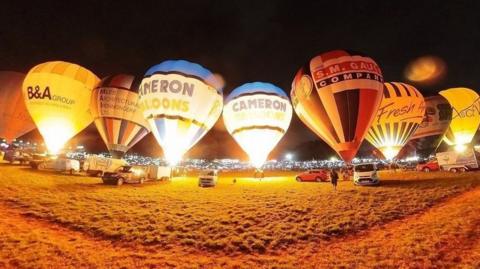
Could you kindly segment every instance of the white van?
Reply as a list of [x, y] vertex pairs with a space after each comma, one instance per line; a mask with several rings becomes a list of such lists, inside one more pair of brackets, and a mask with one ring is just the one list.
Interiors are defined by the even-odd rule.
[[375, 163], [365, 163], [363, 164], [358, 164], [354, 165], [354, 170], [353, 177], [355, 186], [356, 185], [365, 186], [374, 185], [378, 185], [379, 183], [379, 179], [377, 173], [377, 168]]
[[218, 174], [217, 170], [204, 170], [200, 175], [198, 181], [198, 186], [201, 187], [213, 187], [217, 185], [218, 178]]

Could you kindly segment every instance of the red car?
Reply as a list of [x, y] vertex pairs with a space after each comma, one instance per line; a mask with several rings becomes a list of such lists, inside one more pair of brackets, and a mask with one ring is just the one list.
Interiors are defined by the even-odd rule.
[[435, 160], [430, 160], [432, 161], [425, 162], [421, 163], [423, 162], [418, 163], [416, 167], [416, 170], [419, 171], [427, 172], [436, 171], [440, 170], [440, 167], [437, 161]]
[[297, 175], [296, 180], [299, 182], [307, 181], [324, 182], [329, 180], [329, 174], [327, 170], [319, 169], [317, 170], [309, 170]]

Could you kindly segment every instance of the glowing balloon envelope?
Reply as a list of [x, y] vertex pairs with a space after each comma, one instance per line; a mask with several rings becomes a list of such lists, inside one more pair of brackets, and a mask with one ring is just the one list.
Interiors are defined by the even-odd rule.
[[369, 142], [382, 152], [387, 159], [393, 159], [407, 142], [411, 136], [416, 130], [423, 119], [425, 112], [425, 102], [421, 93], [412, 86], [404, 83], [393, 82], [384, 84], [385, 86], [382, 101], [366, 137]]
[[146, 73], [139, 88], [140, 102], [143, 111], [144, 117], [148, 122], [151, 130], [164, 152], [165, 157], [172, 165], [176, 164], [187, 151], [201, 139], [216, 122], [221, 114], [223, 106], [222, 82], [208, 70], [197, 64], [182, 60], [170, 60], [151, 67]]
[[17, 138], [36, 128], [26, 108], [22, 95], [22, 85], [25, 75], [21, 73], [6, 71], [2, 71], [0, 74], [0, 110], [1, 108], [0, 117], [0, 138], [5, 138], [9, 142], [16, 138]]
[[125, 153], [134, 145], [149, 133], [149, 129], [148, 124], [143, 116], [143, 112], [139, 106], [138, 83], [134, 76], [119, 74], [121, 75], [110, 76], [103, 79], [94, 89], [90, 106], [95, 125], [113, 158], [122, 158]]
[[453, 88], [441, 91], [438, 93], [446, 98], [452, 107], [452, 120], [444, 137], [444, 141], [451, 146], [455, 146], [456, 149], [461, 150], [468, 144], [471, 142], [480, 124], [480, 96], [474, 91], [467, 88]]
[[31, 116], [44, 140], [48, 150], [52, 153], [58, 153], [69, 139], [89, 125], [92, 121], [92, 117], [89, 111], [92, 90], [99, 80], [92, 72], [78, 65], [71, 63], [59, 61], [53, 61], [40, 64], [32, 68], [27, 75], [23, 83], [23, 96], [27, 109]]
[[292, 108], [287, 96], [283, 90], [269, 83], [256, 82], [244, 84], [232, 91], [226, 100], [223, 116], [225, 125], [228, 131], [242, 148], [249, 156], [251, 163], [258, 168], [262, 166], [271, 151], [280, 140], [286, 132], [290, 124], [292, 116]]
[[305, 124], [340, 155], [344, 161], [351, 162], [358, 150], [381, 102], [383, 86], [383, 79], [381, 71], [375, 61], [368, 57], [359, 54], [341, 50], [337, 50], [318, 55], [298, 71], [292, 84], [291, 99], [296, 113]]
[[452, 117], [452, 108], [446, 99], [439, 95], [434, 96], [425, 97], [425, 104], [426, 108], [424, 118], [415, 132], [414, 132], [406, 146], [402, 149], [402, 153], [399, 155], [408, 155], [413, 151], [418, 155], [425, 158], [427, 157], [435, 151], [441, 143], [446, 132], [450, 124]]

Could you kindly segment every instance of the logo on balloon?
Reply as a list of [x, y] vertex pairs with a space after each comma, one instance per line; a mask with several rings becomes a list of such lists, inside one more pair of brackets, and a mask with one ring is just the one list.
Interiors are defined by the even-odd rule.
[[329, 85], [344, 81], [358, 79], [365, 79], [378, 81], [383, 83], [383, 78], [381, 75], [381, 71], [377, 64], [373, 62], [361, 61], [347, 61], [339, 63], [333, 64], [329, 66], [318, 69], [313, 72], [313, 77], [316, 82], [316, 86], [319, 88], [325, 87]]
[[[190, 102], [182, 98], [169, 98], [171, 93], [179, 96], [192, 98], [195, 91], [195, 83], [200, 83], [196, 81], [190, 81], [182, 82], [176, 79], [160, 79], [151, 77], [153, 78], [151, 80], [145, 79], [142, 83], [139, 90], [140, 95], [143, 97], [141, 104], [142, 109], [163, 109], [172, 111], [187, 112], [190, 110]], [[169, 75], [157, 74], [153, 76], [162, 76], [168, 78]], [[178, 76], [175, 73], [174, 76]]]
[[398, 105], [398, 101], [396, 102], [391, 102], [380, 107], [377, 112], [377, 123], [387, 120], [391, 118], [398, 118], [395, 120], [399, 122], [415, 118], [423, 118], [423, 116], [411, 116], [415, 109], [419, 114], [423, 115], [425, 110], [425, 102], [423, 101], [418, 104], [414, 103], [410, 103], [406, 105]]
[[454, 109], [455, 113], [456, 112], [453, 118], [455, 118], [459, 117], [463, 119], [464, 118], [471, 118], [480, 115], [480, 98], [477, 98], [472, 104], [464, 109], [458, 111]]
[[61, 96], [55, 95], [51, 95], [50, 87], [47, 86], [42, 92], [41, 88], [38, 85], [34, 87], [30, 86], [27, 87], [27, 96], [29, 100], [34, 99], [45, 99], [52, 100], [57, 102], [61, 102], [65, 104], [71, 105], [75, 104], [75, 100], [71, 99]]

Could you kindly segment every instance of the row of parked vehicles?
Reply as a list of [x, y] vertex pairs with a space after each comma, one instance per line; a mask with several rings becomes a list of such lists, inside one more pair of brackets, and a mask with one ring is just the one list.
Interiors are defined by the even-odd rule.
[[[125, 160], [109, 158], [96, 155], [89, 155], [86, 159], [81, 162], [79, 160], [68, 158], [65, 156], [50, 156], [43, 154], [32, 154], [18, 150], [9, 150], [2, 153], [1, 159], [5, 160], [11, 163], [17, 163], [26, 165], [29, 164], [32, 168], [40, 170], [48, 170], [72, 174], [76, 174], [83, 172], [89, 176], [101, 177], [104, 184], [110, 184], [121, 185], [125, 183], [133, 183], [142, 184], [147, 181], [160, 180], [169, 180], [172, 175], [172, 170], [170, 167], [153, 165], [129, 165]], [[218, 181], [218, 170], [206, 170], [199, 175], [198, 184], [201, 187], [212, 187], [216, 185]]]
[[[110, 184], [121, 185], [125, 183], [137, 183], [142, 184], [147, 181], [154, 180], [169, 180], [173, 172], [170, 167], [151, 165], [139, 166], [141, 165], [129, 165], [125, 160], [108, 158], [95, 155], [90, 155], [82, 162], [62, 156], [54, 158], [46, 155], [36, 154], [32, 154], [25, 152], [12, 150], [4, 153], [3, 159], [12, 163], [17, 162], [21, 164], [29, 164], [33, 168], [41, 170], [51, 170], [73, 174], [83, 172], [90, 176], [94, 176], [101, 177], [105, 184]], [[416, 166], [417, 171], [429, 172], [441, 170], [453, 172], [462, 172], [479, 169], [480, 153], [473, 148], [459, 152], [455, 151], [441, 152], [436, 154], [436, 157], [426, 162], [419, 162]], [[357, 185], [376, 185], [380, 182], [377, 172], [378, 168], [375, 163], [365, 163], [351, 166], [342, 172], [340, 176], [353, 176], [353, 182]], [[298, 182], [305, 182], [309, 181], [322, 182], [329, 181], [330, 177], [330, 170], [326, 169], [315, 169], [301, 173], [295, 177]], [[216, 185], [218, 180], [218, 172], [215, 170], [206, 170], [199, 175], [198, 184], [201, 187], [212, 187]]]
[[14, 150], [5, 152], [3, 159], [11, 163], [28, 164], [34, 169], [43, 170], [49, 170], [59, 172], [64, 172], [72, 174], [76, 174], [83, 172], [89, 176], [101, 177], [105, 184], [112, 184], [121, 185], [125, 183], [137, 183], [142, 184], [147, 181], [154, 180], [168, 180], [171, 176], [171, 171], [170, 167], [151, 165], [142, 166], [138, 165], [129, 165], [125, 160], [108, 158], [95, 155], [89, 155], [86, 159], [81, 162], [79, 160], [68, 158], [65, 156], [50, 156], [43, 154], [31, 154], [24, 152]]
[[[357, 164], [347, 168], [343, 172], [343, 176], [347, 175], [349, 180], [352, 173], [353, 175], [353, 181], [355, 185], [375, 185], [379, 184], [379, 178], [377, 172], [377, 165], [374, 163], [365, 163], [363, 164]], [[306, 171], [296, 176], [296, 180], [299, 182], [325, 182], [330, 180], [330, 170], [326, 169], [315, 169]]]
[[460, 172], [464, 172], [474, 170], [478, 170], [480, 167], [479, 160], [480, 162], [480, 153], [474, 148], [470, 148], [462, 151], [454, 151], [440, 152], [435, 155], [435, 157], [427, 161], [423, 161], [418, 163], [416, 167], [416, 171], [430, 172], [442, 170], [451, 172], [455, 173]]

